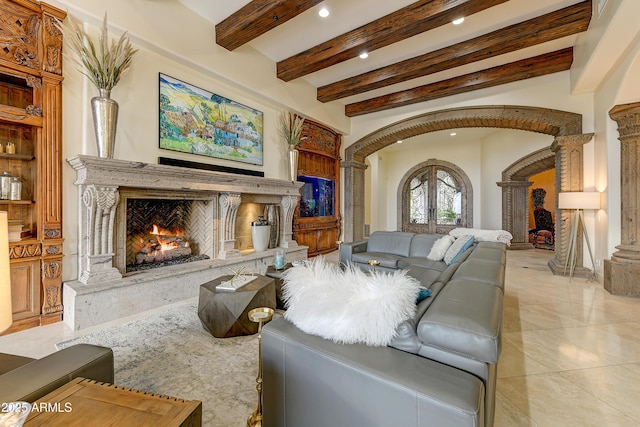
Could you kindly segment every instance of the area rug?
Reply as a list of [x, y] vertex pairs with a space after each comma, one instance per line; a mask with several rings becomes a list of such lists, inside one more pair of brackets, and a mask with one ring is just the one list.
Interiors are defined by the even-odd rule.
[[156, 314], [60, 343], [55, 346], [60, 349], [79, 343], [89, 343], [109, 347], [114, 351], [115, 383], [121, 386], [189, 400], [199, 400], [203, 402], [203, 426], [227, 427], [246, 426], [246, 421], [257, 405], [256, 383], [258, 348], [257, 335], [221, 339], [212, 337], [202, 326], [197, 315], [197, 302], [189, 302]]

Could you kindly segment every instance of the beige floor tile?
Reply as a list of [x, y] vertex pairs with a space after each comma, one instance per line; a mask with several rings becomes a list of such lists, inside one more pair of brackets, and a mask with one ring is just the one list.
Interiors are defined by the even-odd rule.
[[607, 359], [604, 354], [584, 348], [580, 346], [567, 341], [564, 329], [547, 329], [549, 330], [528, 331], [504, 334], [503, 338], [525, 354], [544, 366], [553, 371], [559, 371], [613, 365], [612, 361]]
[[560, 373], [559, 376], [567, 380], [580, 387], [587, 392], [597, 397], [610, 406], [626, 414], [637, 422], [640, 422], [640, 382], [640, 374], [629, 369], [624, 365], [569, 371]]
[[509, 342], [504, 341], [503, 346], [498, 365], [497, 378], [516, 377], [551, 372], [552, 369], [538, 362], [525, 354]]
[[523, 377], [502, 379], [498, 381], [498, 389], [503, 399], [506, 399], [519, 410], [540, 426], [588, 426], [599, 427], [632, 426], [637, 424], [634, 420], [620, 411], [607, 404], [597, 397], [557, 374], [540, 374]]
[[521, 411], [507, 399], [498, 392], [496, 393], [496, 403], [494, 423], [494, 427], [535, 427], [540, 426], [528, 416]]

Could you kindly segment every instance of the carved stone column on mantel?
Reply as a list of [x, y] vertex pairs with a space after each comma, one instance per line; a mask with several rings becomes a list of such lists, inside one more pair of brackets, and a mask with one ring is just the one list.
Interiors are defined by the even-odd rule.
[[294, 212], [300, 198], [295, 196], [282, 196], [280, 204], [281, 209], [280, 226], [280, 247], [286, 248], [299, 246], [298, 244], [292, 237], [293, 218]]
[[614, 106], [609, 112], [610, 117], [617, 122], [620, 142], [621, 216], [621, 244], [616, 247], [617, 251], [613, 253], [611, 260], [604, 260], [604, 286], [611, 294], [640, 297], [640, 208], [639, 204], [640, 190], [640, 103], [632, 103]]
[[[593, 138], [593, 133], [562, 136], [557, 136], [551, 146], [551, 150], [556, 154], [555, 162], [556, 178], [556, 189], [557, 193], [584, 191], [583, 170], [583, 146]], [[574, 210], [559, 209], [556, 203], [555, 210], [555, 226], [554, 257], [549, 261], [548, 265], [554, 275], [562, 275], [569, 274], [566, 264]], [[591, 270], [583, 266], [582, 229], [579, 227], [576, 245], [576, 264], [573, 275], [579, 277], [589, 277], [593, 274]]]
[[82, 191], [82, 202], [86, 208], [82, 210], [80, 221], [86, 229], [86, 240], [81, 243], [81, 252], [87, 256], [81, 258], [79, 281], [87, 285], [95, 283], [122, 279], [122, 275], [113, 265], [114, 248], [113, 247], [115, 216], [119, 198], [118, 187], [88, 185]]
[[241, 193], [223, 193], [219, 196], [220, 214], [220, 250], [218, 254], [218, 258], [223, 259], [237, 258], [241, 257], [240, 251], [235, 248], [235, 229], [237, 212], [241, 202]]
[[502, 212], [510, 215], [503, 215], [503, 221], [502, 228], [511, 232], [513, 236], [509, 249], [515, 250], [520, 249], [532, 249], [533, 245], [528, 240], [528, 221], [529, 217], [528, 212], [528, 189], [533, 183], [529, 181], [503, 181], [496, 184], [502, 188]]

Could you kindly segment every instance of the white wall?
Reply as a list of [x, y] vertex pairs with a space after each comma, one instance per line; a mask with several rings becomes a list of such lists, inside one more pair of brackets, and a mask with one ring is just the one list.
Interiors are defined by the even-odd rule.
[[377, 221], [371, 230], [397, 230], [398, 219], [397, 214], [398, 209], [397, 196], [402, 178], [409, 169], [430, 159], [435, 159], [450, 162], [461, 168], [470, 179], [473, 189], [473, 226], [479, 228], [502, 229], [501, 217], [502, 195], [501, 188], [495, 184], [501, 180], [501, 172], [514, 162], [533, 151], [549, 146], [554, 139], [548, 136], [529, 132], [510, 130], [496, 130], [480, 140], [463, 140], [450, 136], [448, 131], [420, 135], [404, 141], [400, 147], [396, 145], [389, 149], [382, 150], [368, 157], [373, 158], [383, 157], [384, 162], [378, 162], [377, 167], [372, 169], [372, 180], [385, 176], [387, 184], [380, 187], [384, 190], [378, 194], [378, 200], [367, 207], [373, 217], [379, 212], [386, 212], [386, 221]]
[[[120, 105], [115, 153], [116, 159], [156, 163], [159, 156], [183, 159], [193, 161], [263, 171], [266, 177], [286, 179], [287, 169], [284, 144], [280, 142], [276, 125], [281, 110], [290, 110], [324, 123], [344, 133], [349, 132], [350, 124], [341, 106], [335, 103], [323, 104], [315, 100], [315, 88], [301, 80], [293, 83], [284, 83], [276, 78], [273, 62], [248, 47], [244, 47], [236, 52], [230, 52], [216, 45], [213, 25], [176, 1], [114, 0], [107, 2], [95, 0], [50, 0], [51, 4], [67, 11], [90, 31], [96, 32], [106, 8], [108, 15], [110, 35], [117, 37], [126, 29], [133, 44], [138, 50], [131, 69], [110, 94]], [[257, 166], [159, 149], [159, 85], [158, 76], [160, 72], [255, 108], [264, 113], [264, 166]], [[90, 99], [99, 93], [66, 57], [63, 70], [63, 155], [64, 159], [80, 154], [97, 155], [90, 109]], [[74, 172], [69, 165], [63, 164], [63, 209], [64, 215], [63, 234], [64, 238], [63, 281], [77, 279], [78, 213], [79, 201]]]
[[[471, 180], [474, 192], [474, 227], [501, 229], [502, 192], [496, 183], [502, 180], [501, 174], [504, 169], [527, 154], [551, 145], [553, 138], [546, 135], [522, 131], [497, 129], [481, 140], [456, 141], [448, 136], [449, 132], [441, 132], [425, 134], [405, 140], [400, 151], [397, 146], [390, 150], [383, 150], [373, 154], [369, 158], [382, 154], [384, 162], [371, 172], [372, 180], [377, 179], [375, 173], [386, 176], [387, 182], [384, 191], [386, 198], [378, 197], [378, 202], [365, 207], [372, 213], [386, 212], [386, 221], [373, 222], [371, 230], [380, 229], [396, 230], [397, 226], [397, 193], [400, 180], [409, 169], [431, 158], [451, 162], [462, 168]], [[432, 111], [468, 106], [497, 105], [520, 105], [556, 109], [583, 114], [583, 133], [593, 132], [593, 96], [589, 94], [573, 96], [569, 94], [569, 72], [563, 72], [498, 87], [450, 97], [425, 104], [420, 104], [354, 118], [352, 124], [352, 133], [344, 138], [344, 147], [348, 147], [359, 139], [389, 124]], [[592, 186], [594, 178], [593, 169], [593, 142], [585, 144], [585, 186]]]

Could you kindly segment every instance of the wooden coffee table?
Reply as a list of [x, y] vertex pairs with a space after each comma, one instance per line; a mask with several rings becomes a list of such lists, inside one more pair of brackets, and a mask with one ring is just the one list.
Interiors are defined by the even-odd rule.
[[229, 275], [215, 279], [200, 286], [198, 309], [198, 315], [204, 328], [217, 338], [224, 338], [243, 335], [251, 335], [257, 333], [258, 324], [249, 320], [248, 312], [254, 308], [263, 307], [276, 308], [275, 279], [259, 275], [252, 281], [234, 291], [217, 291], [216, 286], [233, 277]]
[[30, 427], [40, 426], [55, 427], [119, 426], [154, 427], [166, 426], [199, 427], [202, 423], [202, 401], [186, 400], [148, 393], [82, 378], [77, 378], [48, 394], [34, 403], [40, 411], [32, 410], [24, 425]]

